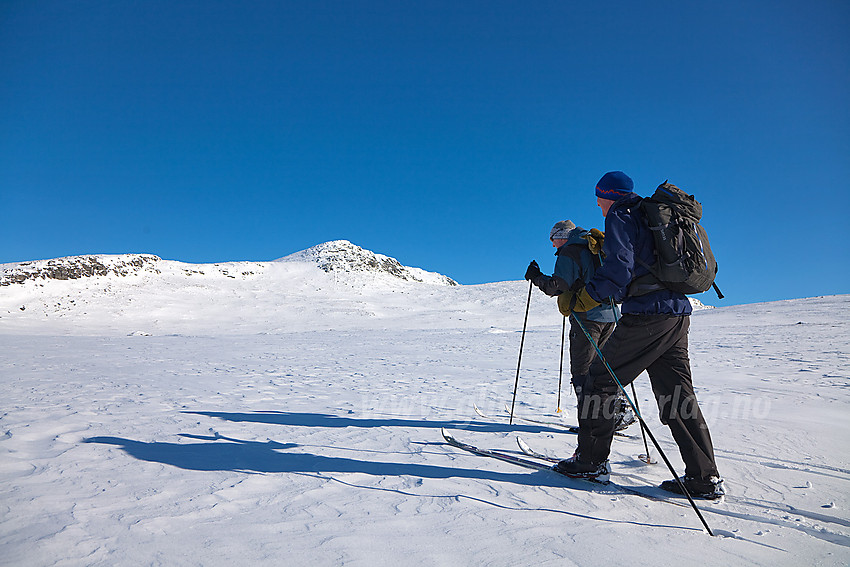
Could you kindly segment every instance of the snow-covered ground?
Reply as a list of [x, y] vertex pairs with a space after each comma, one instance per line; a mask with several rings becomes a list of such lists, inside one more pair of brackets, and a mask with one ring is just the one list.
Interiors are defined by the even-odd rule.
[[[568, 457], [576, 438], [554, 427], [479, 418], [472, 406], [499, 417], [511, 400], [528, 288], [524, 281], [460, 287], [426, 271], [406, 280], [391, 270], [321, 266], [315, 255], [305, 254], [275, 262], [192, 265], [133, 255], [94, 257], [95, 274], [62, 280], [40, 276], [0, 286], [0, 565], [453, 565], [850, 565], [850, 455], [846, 436], [850, 422], [850, 295], [698, 310], [691, 319], [691, 354], [695, 384], [712, 432], [729, 495], [721, 504], [699, 503], [717, 538], [707, 536], [690, 508], [645, 499], [468, 454], [444, 444], [439, 428], [450, 428], [460, 440], [514, 452], [518, 435], [540, 451]], [[517, 415], [574, 423], [574, 399], [563, 386], [562, 414], [555, 414], [562, 320], [552, 300], [534, 291], [517, 398]], [[636, 425], [613, 444], [613, 481], [651, 487], [670, 476], [663, 464], [643, 465], [635, 456], [644, 450]], [[679, 471], [681, 463], [669, 433], [658, 421], [645, 375], [635, 383], [646, 420]], [[0, 266], [0, 279], [45, 268], [32, 264]]]

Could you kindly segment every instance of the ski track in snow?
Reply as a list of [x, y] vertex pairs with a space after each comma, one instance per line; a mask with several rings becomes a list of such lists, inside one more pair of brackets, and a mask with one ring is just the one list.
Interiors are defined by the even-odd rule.
[[[850, 561], [850, 457], [847, 443], [850, 364], [847, 308], [850, 295], [701, 310], [692, 317], [690, 342], [694, 379], [730, 495], [721, 504], [698, 502], [718, 538], [705, 536], [692, 509], [572, 484], [554, 474], [531, 471], [456, 450], [441, 441], [441, 426], [480, 446], [515, 451], [517, 434], [548, 455], [570, 455], [577, 437], [549, 426], [484, 420], [472, 411], [475, 402], [485, 414], [502, 415], [512, 393], [527, 290], [526, 282], [453, 287], [391, 281], [372, 275], [316, 274], [300, 263], [267, 263], [243, 278], [167, 275], [116, 276], [4, 287], [0, 305], [0, 380], [4, 400], [0, 418], [0, 565], [218, 565], [247, 564], [396, 565], [400, 560], [423, 565], [591, 565], [630, 562], [652, 565], [691, 565], [697, 552], [701, 565], [847, 565]], [[562, 414], [555, 414], [561, 324], [553, 301], [534, 294], [517, 397], [517, 414], [574, 423], [573, 401], [564, 376]], [[663, 464], [646, 466], [635, 457], [644, 450], [640, 437], [614, 439], [612, 480], [651, 487], [670, 476]], [[682, 465], [668, 431], [658, 422], [646, 375], [635, 381], [644, 416], [679, 472]]]

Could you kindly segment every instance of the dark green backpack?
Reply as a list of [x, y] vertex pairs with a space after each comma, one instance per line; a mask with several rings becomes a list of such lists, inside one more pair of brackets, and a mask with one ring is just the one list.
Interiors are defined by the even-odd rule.
[[651, 266], [636, 257], [638, 262], [650, 270], [650, 274], [636, 278], [630, 285], [629, 295], [640, 295], [665, 288], [687, 294], [702, 293], [713, 287], [721, 300], [723, 296], [714, 282], [718, 269], [716, 260], [711, 250], [706, 232], [699, 222], [702, 216], [702, 206], [694, 197], [666, 181], [656, 189], [652, 197], [644, 198], [639, 206], [653, 235], [655, 246], [655, 262]]

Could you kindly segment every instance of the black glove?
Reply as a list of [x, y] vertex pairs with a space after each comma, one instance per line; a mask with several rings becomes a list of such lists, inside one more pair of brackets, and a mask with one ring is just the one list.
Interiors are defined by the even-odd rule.
[[532, 260], [529, 265], [525, 275], [525, 280], [532, 281], [536, 277], [542, 274], [542, 273], [536, 261]]

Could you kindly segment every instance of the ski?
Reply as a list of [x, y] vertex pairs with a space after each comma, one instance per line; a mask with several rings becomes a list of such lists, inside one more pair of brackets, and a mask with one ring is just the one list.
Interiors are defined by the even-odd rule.
[[[518, 435], [516, 439], [519, 447], [522, 452], [527, 455], [539, 459], [549, 462], [556, 463], [563, 459], [561, 459], [541, 453], [535, 450], [520, 437]], [[647, 464], [655, 464], [655, 461], [648, 463], [645, 454], [638, 455], [638, 460]]]
[[[578, 433], [579, 427], [574, 425], [570, 425], [558, 422], [531, 418], [514, 415], [514, 418], [524, 422], [563, 428], [573, 433]], [[511, 413], [510, 406], [505, 405], [505, 411], [509, 416]]]
[[[515, 418], [525, 422], [564, 428], [573, 433], [578, 433], [580, 427], [576, 426], [568, 425], [552, 421], [540, 420], [524, 417], [515, 416]], [[626, 438], [636, 438], [633, 436], [616, 430], [613, 435]], [[504, 410], [510, 415], [510, 408], [507, 404]]]
[[516, 440], [519, 447], [521, 451], [525, 454], [529, 456], [549, 462], [553, 463], [557, 463], [560, 459], [552, 457], [536, 451], [529, 446], [521, 437], [517, 436]]
[[662, 502], [690, 509], [689, 505], [674, 500], [675, 496], [671, 495], [670, 497], [654, 494], [646, 489], [618, 484], [609, 480], [603, 481], [587, 478], [570, 477], [562, 474], [555, 470], [553, 464], [560, 460], [542, 454], [532, 450], [528, 445], [523, 443], [520, 447], [524, 454], [526, 448], [532, 453], [525, 453], [529, 456], [545, 462], [528, 459], [509, 453], [497, 450], [480, 448], [470, 444], [459, 441], [443, 427], [441, 431], [444, 439], [450, 445], [476, 455], [491, 458], [526, 468], [541, 471], [548, 471], [571, 480], [585, 482], [599, 486], [605, 486], [621, 492], [654, 501]]
[[[514, 418], [520, 421], [537, 425], [543, 425], [566, 430], [568, 432], [577, 434], [579, 429], [578, 426], [571, 425], [550, 421], [545, 421], [522, 417], [514, 415]], [[476, 413], [481, 417], [488, 420], [501, 421], [500, 417], [488, 415], [484, 413], [473, 402], [473, 407]], [[506, 406], [506, 410], [510, 415], [510, 410]]]
[[455, 447], [477, 455], [487, 457], [517, 465], [522, 467], [540, 471], [549, 471], [574, 480], [579, 480], [605, 486], [611, 483], [608, 481], [602, 481], [586, 478], [581, 478], [567, 477], [554, 470], [553, 465], [547, 462], [543, 463], [524, 458], [513, 454], [496, 450], [485, 449], [459, 441], [454, 437], [445, 428], [441, 428], [441, 433], [446, 442]]
[[[514, 415], [514, 419], [527, 423], [538, 425], [558, 428], [570, 433], [577, 434], [579, 430], [578, 426], [566, 424], [554, 421], [542, 420]], [[485, 419], [498, 421], [502, 418], [493, 416], [483, 413], [473, 402], [473, 407], [477, 415]], [[624, 438], [635, 439], [636, 437], [619, 431], [615, 431], [615, 436]], [[510, 414], [510, 409], [508, 405], [505, 408], [506, 413]]]

